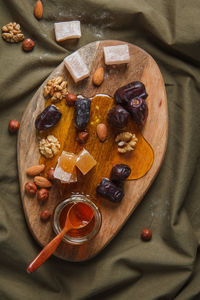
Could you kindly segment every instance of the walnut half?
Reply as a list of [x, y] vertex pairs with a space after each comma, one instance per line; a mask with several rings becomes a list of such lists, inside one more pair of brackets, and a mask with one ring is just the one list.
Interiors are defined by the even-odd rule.
[[11, 22], [1, 28], [2, 32], [2, 38], [6, 41], [12, 43], [17, 43], [23, 40], [24, 38], [24, 34], [22, 34], [22, 32], [20, 28], [20, 25], [15, 22]]
[[46, 139], [44, 137], [40, 142], [39, 147], [40, 153], [46, 157], [47, 158], [51, 158], [57, 154], [60, 149], [60, 144], [58, 140], [55, 136], [51, 135], [48, 135]]
[[128, 152], [133, 151], [135, 147], [138, 140], [136, 137], [136, 135], [129, 132], [123, 132], [119, 134], [118, 134], [116, 138], [115, 137], [115, 142], [118, 143], [118, 152], [120, 153], [124, 153]]
[[66, 95], [67, 93], [67, 81], [64, 81], [63, 77], [62, 76], [58, 76], [48, 81], [46, 86], [44, 88], [43, 94], [45, 98], [50, 98], [51, 102], [54, 103], [61, 101]]

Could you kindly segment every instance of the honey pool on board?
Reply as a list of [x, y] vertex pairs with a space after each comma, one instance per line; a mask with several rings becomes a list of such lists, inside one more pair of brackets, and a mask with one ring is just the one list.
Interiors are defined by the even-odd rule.
[[[56, 126], [40, 134], [42, 138], [50, 134], [54, 135], [60, 141], [60, 151], [56, 156], [50, 159], [41, 156], [40, 162], [46, 165], [44, 175], [48, 169], [56, 167], [58, 159], [63, 151], [71, 152], [77, 154], [84, 148], [90, 153], [97, 163], [95, 167], [84, 176], [79, 172], [77, 173], [78, 179], [77, 183], [66, 185], [62, 187], [63, 197], [70, 194], [70, 192], [78, 192], [91, 195], [95, 198], [96, 192], [96, 187], [103, 177], [109, 177], [113, 164], [120, 163], [128, 164], [132, 170], [128, 180], [140, 178], [146, 174], [151, 167], [154, 159], [154, 154], [152, 148], [144, 138], [130, 117], [130, 119], [124, 131], [128, 131], [136, 134], [138, 141], [134, 151], [126, 154], [120, 154], [117, 150], [117, 145], [115, 142], [115, 137], [118, 132], [107, 122], [107, 114], [114, 104], [113, 98], [105, 95], [97, 95], [91, 99], [90, 121], [86, 129], [89, 133], [89, 137], [87, 141], [84, 145], [80, 145], [76, 139], [77, 137], [77, 131], [74, 122], [74, 107], [66, 106], [64, 98], [60, 103], [56, 103], [62, 114], [61, 119]], [[96, 126], [100, 123], [106, 124], [108, 131], [107, 139], [104, 143], [100, 142], [96, 133]], [[46, 101], [46, 106], [51, 105], [50, 101]]]

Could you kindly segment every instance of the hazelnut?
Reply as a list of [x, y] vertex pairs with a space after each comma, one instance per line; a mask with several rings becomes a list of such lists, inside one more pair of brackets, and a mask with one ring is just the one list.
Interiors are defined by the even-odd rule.
[[47, 189], [43, 188], [41, 190], [40, 188], [37, 192], [37, 199], [42, 203], [46, 202], [48, 199], [49, 195], [49, 191]]
[[8, 126], [8, 128], [10, 133], [14, 133], [17, 132], [20, 126], [20, 123], [16, 120], [10, 120]]
[[53, 181], [54, 179], [54, 169], [52, 168], [47, 171], [47, 176], [48, 180]]
[[28, 38], [24, 40], [22, 44], [22, 47], [25, 52], [27, 52], [32, 51], [35, 45], [34, 41], [32, 39]]
[[37, 185], [36, 187], [35, 183], [31, 182], [27, 182], [25, 185], [25, 190], [27, 194], [31, 195], [35, 195], [37, 191]]
[[151, 240], [152, 236], [152, 231], [148, 229], [143, 229], [143, 231], [141, 233], [141, 237], [144, 241], [148, 241]]
[[66, 104], [70, 106], [73, 106], [75, 103], [77, 99], [77, 96], [73, 94], [69, 93], [67, 94], [66, 95]]
[[46, 221], [50, 218], [51, 214], [49, 211], [50, 210], [43, 210], [40, 215], [40, 217], [42, 221]]
[[82, 132], [78, 132], [77, 139], [77, 141], [81, 144], [86, 143], [87, 139], [88, 141], [89, 133], [86, 131], [80, 131]]

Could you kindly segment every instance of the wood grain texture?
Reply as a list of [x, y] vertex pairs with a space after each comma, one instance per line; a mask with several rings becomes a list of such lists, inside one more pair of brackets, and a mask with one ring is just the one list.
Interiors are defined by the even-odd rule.
[[123, 44], [125, 42], [115, 41], [103, 41], [91, 43], [78, 50], [80, 55], [84, 58], [92, 75], [99, 65], [105, 67], [105, 79], [100, 87], [95, 87], [92, 83], [92, 76], [75, 85], [62, 63], [58, 66], [41, 86], [30, 102], [24, 114], [22, 119], [18, 137], [18, 166], [21, 194], [24, 211], [29, 229], [38, 243], [42, 246], [46, 245], [54, 236], [51, 222], [41, 223], [39, 216], [41, 211], [46, 208], [53, 212], [56, 206], [62, 199], [61, 189], [55, 184], [51, 190], [49, 201], [42, 206], [38, 203], [37, 199], [28, 197], [24, 192], [24, 185], [29, 179], [24, 171], [31, 165], [38, 164], [40, 157], [38, 149], [38, 142], [35, 130], [34, 124], [36, 117], [44, 108], [45, 102], [42, 94], [44, 86], [49, 79], [62, 74], [69, 82], [70, 92], [88, 97], [103, 93], [112, 96], [117, 88], [135, 80], [139, 80], [144, 83], [149, 96], [146, 101], [149, 109], [149, 115], [146, 123], [143, 129], [142, 133], [145, 138], [150, 144], [154, 152], [154, 161], [152, 167], [142, 178], [126, 182], [125, 187], [125, 196], [122, 202], [117, 205], [105, 200], [101, 206], [101, 210], [103, 222], [100, 231], [96, 237], [85, 245], [80, 246], [66, 245], [63, 241], [55, 253], [56, 256], [71, 261], [83, 261], [91, 258], [101, 251], [111, 240], [117, 233], [140, 202], [156, 176], [163, 160], [166, 149], [168, 132], [168, 114], [167, 101], [164, 83], [159, 69], [152, 57], [143, 50], [131, 44], [129, 46], [131, 61], [128, 67], [124, 66], [120, 66], [115, 69], [105, 66], [103, 61], [103, 47], [107, 46]]

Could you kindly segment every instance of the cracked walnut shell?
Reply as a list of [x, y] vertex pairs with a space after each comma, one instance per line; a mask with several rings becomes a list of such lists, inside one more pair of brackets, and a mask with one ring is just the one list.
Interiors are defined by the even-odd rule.
[[46, 157], [47, 158], [51, 158], [53, 157], [59, 152], [60, 148], [60, 144], [57, 138], [52, 135], [48, 135], [46, 139], [44, 138], [40, 141], [39, 146], [40, 153]]
[[61, 101], [64, 97], [65, 98], [67, 91], [68, 93], [66, 86], [67, 88], [67, 81], [64, 81], [63, 77], [62, 76], [58, 76], [48, 81], [46, 86], [44, 88], [43, 94], [45, 98], [50, 98], [51, 102], [54, 103]]
[[138, 140], [136, 137], [136, 135], [129, 132], [123, 132], [119, 134], [118, 134], [116, 138], [115, 137], [115, 142], [118, 143], [118, 152], [120, 153], [124, 153], [128, 152], [133, 151], [135, 147]]
[[12, 43], [17, 43], [23, 40], [24, 38], [24, 34], [22, 34], [22, 32], [20, 28], [20, 25], [15, 22], [11, 22], [1, 28], [2, 32], [2, 38], [6, 41]]

